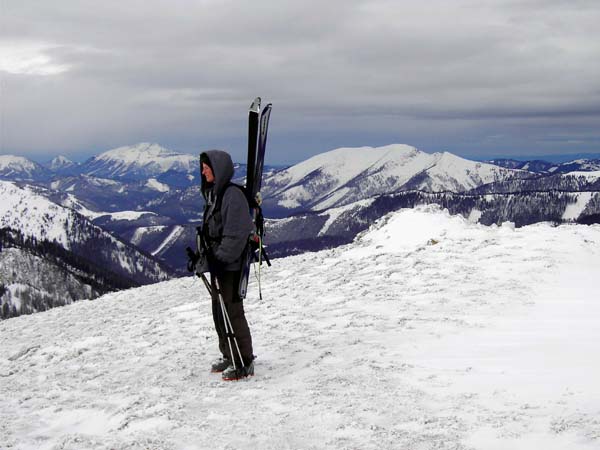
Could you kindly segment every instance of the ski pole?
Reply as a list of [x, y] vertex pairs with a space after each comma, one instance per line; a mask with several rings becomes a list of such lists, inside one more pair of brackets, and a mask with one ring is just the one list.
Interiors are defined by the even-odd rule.
[[205, 273], [200, 273], [202, 274], [198, 274], [198, 275], [203, 281], [208, 291], [210, 296], [212, 297], [212, 289], [208, 280], [204, 274]]
[[243, 368], [244, 362], [232, 325], [221, 293], [220, 286], [218, 280], [216, 276], [211, 274], [211, 278], [214, 277], [215, 286], [217, 291], [216, 291], [219, 298], [224, 323], [225, 327], [225, 331], [227, 335], [231, 358], [235, 370], [237, 370], [231, 340], [233, 340], [241, 363]]
[[[233, 356], [233, 350], [231, 342], [231, 338], [233, 338], [240, 360], [243, 365], [243, 360], [235, 334], [221, 294], [217, 279], [215, 278], [215, 282], [217, 289], [217, 294], [219, 298], [220, 307], [222, 312], [223, 320], [225, 328], [225, 332], [227, 336], [230, 353], [235, 370], [237, 370], [237, 367], [235, 363], [235, 359]], [[205, 275], [203, 273], [198, 275], [203, 281], [208, 291], [210, 296], [212, 297], [213, 291], [209, 282]]]

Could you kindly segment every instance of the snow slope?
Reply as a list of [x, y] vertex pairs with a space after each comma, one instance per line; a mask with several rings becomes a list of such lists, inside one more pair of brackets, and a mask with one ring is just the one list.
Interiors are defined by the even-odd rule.
[[600, 179], [600, 173], [599, 169], [594, 171], [576, 171], [567, 173], [567, 175], [569, 175], [579, 177], [583, 177], [589, 180], [590, 181], [595, 181], [599, 179]]
[[431, 207], [400, 211], [385, 217], [349, 246], [276, 260], [273, 268], [263, 270], [263, 301], [259, 300], [254, 280], [245, 306], [255, 342], [256, 376], [246, 381], [225, 383], [207, 370], [217, 351], [208, 297], [199, 279], [186, 278], [107, 295], [98, 299], [0, 323], [0, 401], [0, 442], [12, 449], [213, 449], [217, 448], [306, 449], [597, 449], [600, 442], [600, 363], [595, 356], [600, 338], [600, 300], [594, 295], [600, 270], [600, 226], [569, 225], [557, 227], [544, 224], [520, 228], [480, 226]]
[[0, 228], [7, 227], [19, 230], [25, 235], [57, 242], [65, 248], [70, 250], [70, 241], [67, 233], [71, 228], [76, 219], [73, 211], [56, 204], [39, 195], [30, 187], [26, 186], [22, 188], [10, 182], [0, 181], [0, 196], [2, 200], [0, 204]]
[[500, 169], [495, 165], [467, 160], [447, 152], [433, 154], [435, 157], [435, 164], [424, 171], [429, 177], [415, 186], [419, 189], [435, 192], [447, 190], [455, 192], [460, 192], [471, 189], [489, 183], [507, 178], [513, 172], [507, 169]]
[[581, 192], [574, 194], [577, 199], [575, 203], [568, 204], [566, 207], [562, 217], [563, 220], [570, 220], [574, 221], [577, 220], [595, 194], [594, 192]]
[[170, 233], [165, 239], [151, 254], [154, 256], [158, 254], [162, 251], [167, 247], [171, 246], [181, 235], [184, 230], [185, 229], [181, 226], [178, 225], [173, 227], [172, 231]]
[[[142, 253], [136, 248], [120, 240], [92, 223], [75, 211], [52, 202], [40, 194], [39, 188], [29, 186], [19, 187], [12, 182], [0, 181], [0, 228], [7, 227], [20, 231], [23, 235], [41, 240], [54, 241], [65, 249], [70, 250], [83, 257], [92, 258], [99, 264], [103, 262], [105, 269], [125, 275], [143, 283], [167, 279], [169, 275], [157, 261]], [[95, 252], [91, 256], [90, 251]]]

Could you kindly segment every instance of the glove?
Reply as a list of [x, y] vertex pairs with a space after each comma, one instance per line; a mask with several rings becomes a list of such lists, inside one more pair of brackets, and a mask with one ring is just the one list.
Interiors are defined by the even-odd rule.
[[208, 259], [205, 255], [200, 255], [200, 257], [195, 266], [195, 273], [199, 276], [204, 273], [209, 272], [210, 272], [210, 267]]
[[210, 272], [209, 258], [207, 258], [205, 254], [193, 251], [190, 247], [186, 247], [186, 252], [188, 257], [188, 261], [187, 268], [189, 272], [194, 272], [198, 275], [201, 275], [203, 273]]
[[194, 272], [197, 263], [200, 258], [200, 257], [199, 253], [195, 252], [189, 247], [188, 248], [187, 246], [186, 251], [188, 258], [187, 268], [189, 272]]

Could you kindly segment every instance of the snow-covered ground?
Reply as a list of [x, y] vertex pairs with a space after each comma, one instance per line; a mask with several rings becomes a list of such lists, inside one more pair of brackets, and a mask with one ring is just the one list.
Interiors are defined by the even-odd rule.
[[216, 448], [307, 449], [596, 449], [600, 447], [600, 368], [597, 349], [600, 338], [600, 300], [597, 287], [600, 274], [600, 226], [571, 225], [556, 227], [544, 224], [521, 228], [480, 226], [430, 207], [392, 213], [349, 246], [276, 260], [272, 269], [263, 269], [263, 301], [259, 300], [255, 282], [245, 305], [255, 344], [256, 377], [238, 382], [221, 382], [219, 375], [209, 374], [209, 362], [217, 355], [209, 299], [200, 280], [190, 277], [107, 295], [102, 298], [0, 322], [0, 448], [16, 449], [212, 449]]

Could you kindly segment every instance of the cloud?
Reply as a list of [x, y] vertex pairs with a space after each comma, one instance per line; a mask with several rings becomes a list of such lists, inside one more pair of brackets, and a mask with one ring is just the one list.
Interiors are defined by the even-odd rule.
[[[528, 153], [576, 150], [597, 144], [597, 125], [600, 113], [600, 5], [595, 1], [398, 1], [372, 0], [280, 2], [272, 0], [257, 2], [200, 0], [103, 2], [14, 0], [5, 3], [0, 36], [18, 54], [30, 54], [30, 70], [0, 70], [2, 89], [0, 150], [33, 154], [58, 151], [84, 153], [139, 141], [154, 140], [175, 149], [188, 151], [217, 146], [229, 148], [241, 160], [245, 137], [245, 109], [256, 94], [275, 102], [270, 144], [278, 153], [275, 160], [297, 160], [333, 146], [406, 142], [428, 151], [497, 152], [499, 148], [520, 151], [527, 146]], [[559, 144], [544, 139], [544, 133], [557, 127], [564, 135], [578, 135]], [[504, 139], [487, 139], [500, 134]]]

